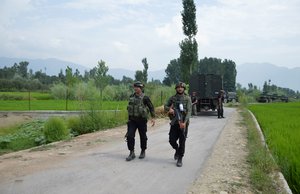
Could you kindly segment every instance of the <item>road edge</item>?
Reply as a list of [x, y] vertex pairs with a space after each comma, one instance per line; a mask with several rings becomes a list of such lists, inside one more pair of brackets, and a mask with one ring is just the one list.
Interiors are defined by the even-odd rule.
[[[256, 128], [259, 133], [261, 141], [262, 144], [266, 147], [267, 151], [272, 159], [274, 162], [275, 160], [271, 153], [265, 140], [265, 138], [263, 134], [262, 130], [256, 118], [253, 113], [249, 110], [248, 111], [250, 114], [255, 124]], [[279, 178], [278, 178], [280, 182], [283, 186], [284, 190], [289, 194], [293, 194], [285, 178], [281, 172], [279, 170], [277, 173]]]

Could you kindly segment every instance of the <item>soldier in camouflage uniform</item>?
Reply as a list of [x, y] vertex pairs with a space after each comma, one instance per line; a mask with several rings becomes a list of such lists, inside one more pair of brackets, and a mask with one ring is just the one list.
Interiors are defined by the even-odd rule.
[[134, 159], [135, 157], [134, 149], [135, 143], [135, 133], [137, 128], [140, 136], [140, 140], [141, 152], [139, 158], [141, 159], [145, 158], [145, 151], [147, 147], [147, 134], [146, 136], [147, 129], [148, 113], [150, 112], [152, 119], [151, 118], [152, 126], [154, 126], [155, 122], [154, 117], [155, 119], [155, 114], [154, 107], [149, 97], [144, 95], [143, 91], [144, 85], [140, 82], [139, 81], [134, 83], [134, 87], [135, 93], [130, 96], [129, 102], [127, 107], [128, 113], [128, 117], [129, 117], [127, 125], [128, 127], [126, 136], [127, 140], [127, 146], [130, 152], [129, 156], [126, 159], [126, 161], [130, 161]]
[[218, 96], [217, 108], [218, 116], [219, 120], [221, 118], [225, 118], [223, 114], [224, 114], [223, 104], [224, 100], [224, 90], [220, 90]]
[[[186, 88], [185, 84], [181, 82], [180, 82], [175, 87], [176, 91], [175, 95], [169, 98], [164, 107], [165, 111], [168, 112], [168, 113], [171, 120], [170, 126], [171, 124], [169, 135], [169, 142], [171, 146], [175, 149], [174, 159], [177, 160], [176, 166], [181, 167], [182, 165], [182, 159], [184, 155], [185, 151], [185, 144], [188, 127], [189, 123], [189, 119], [191, 116], [192, 107], [191, 104], [191, 100], [190, 96], [184, 93], [184, 92]], [[179, 139], [179, 145], [177, 142]]]

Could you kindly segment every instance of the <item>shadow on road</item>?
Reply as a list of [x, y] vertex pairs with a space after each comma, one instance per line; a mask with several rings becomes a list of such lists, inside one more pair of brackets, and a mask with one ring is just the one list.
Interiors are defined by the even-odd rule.
[[198, 116], [217, 116], [217, 111], [200, 111], [202, 112], [198, 112], [197, 115]]

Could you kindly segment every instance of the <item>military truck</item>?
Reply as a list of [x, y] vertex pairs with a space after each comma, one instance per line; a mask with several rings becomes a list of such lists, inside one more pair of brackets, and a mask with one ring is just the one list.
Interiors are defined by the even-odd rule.
[[222, 79], [220, 75], [212, 74], [201, 74], [195, 73], [191, 75], [189, 85], [189, 93], [191, 96], [192, 92], [196, 92], [197, 97], [198, 101], [197, 108], [197, 112], [206, 111], [210, 110], [215, 111], [217, 108], [217, 99], [219, 92], [222, 88]]
[[238, 97], [236, 93], [237, 92], [227, 92], [224, 100], [225, 103], [229, 102], [233, 102], [234, 103], [238, 102]]
[[283, 95], [279, 95], [275, 93], [270, 93], [264, 92], [262, 93], [258, 96], [256, 100], [259, 102], [263, 103], [278, 102], [287, 102], [289, 101], [287, 96]]

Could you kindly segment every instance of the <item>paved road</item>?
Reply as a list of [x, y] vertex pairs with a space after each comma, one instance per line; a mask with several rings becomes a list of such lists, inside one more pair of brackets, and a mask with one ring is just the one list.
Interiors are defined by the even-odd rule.
[[[0, 194], [67, 194], [71, 193], [94, 194], [139, 194], [146, 193], [166, 194], [170, 193], [175, 194], [182, 194], [186, 192], [196, 178], [200, 175], [202, 167], [205, 161], [210, 154], [217, 139], [234, 109], [225, 109], [226, 119], [217, 119], [216, 116], [202, 116], [192, 118], [186, 143], [186, 153], [183, 162], [183, 168], [176, 167], [176, 162], [173, 158], [174, 152], [168, 142], [168, 135], [169, 125], [163, 125], [148, 133], [148, 148], [145, 159], [141, 160], [137, 158], [132, 161], [126, 163], [125, 159], [128, 154], [125, 142], [108, 142], [100, 148], [87, 151], [74, 158], [67, 159], [51, 168], [28, 175], [22, 177], [18, 177], [13, 181], [4, 182], [0, 183]], [[140, 151], [139, 146], [139, 141], [136, 141], [136, 154], [138, 155]], [[139, 140], [138, 133], [137, 134], [137, 140]]]

